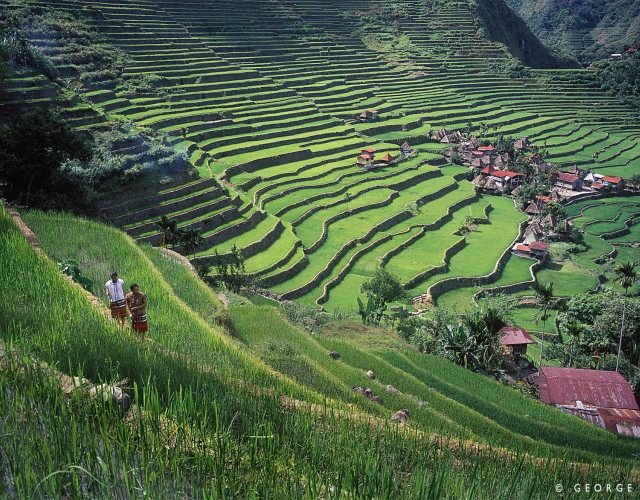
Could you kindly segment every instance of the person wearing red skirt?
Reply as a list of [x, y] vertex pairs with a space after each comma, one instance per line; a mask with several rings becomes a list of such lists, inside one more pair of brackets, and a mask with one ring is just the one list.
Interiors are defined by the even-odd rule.
[[138, 284], [134, 283], [130, 285], [131, 293], [127, 294], [125, 298], [132, 324], [132, 330], [141, 334], [142, 343], [144, 342], [146, 333], [148, 329], [147, 318], [146, 314], [147, 298], [145, 294], [139, 291]]

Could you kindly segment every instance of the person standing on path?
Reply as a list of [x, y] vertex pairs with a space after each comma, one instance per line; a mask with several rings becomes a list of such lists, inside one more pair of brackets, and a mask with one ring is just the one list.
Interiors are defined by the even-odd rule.
[[130, 285], [131, 292], [126, 295], [126, 303], [129, 310], [133, 331], [140, 333], [143, 344], [144, 342], [146, 333], [148, 329], [147, 318], [146, 314], [147, 298], [145, 294], [139, 291], [139, 286], [135, 283]]
[[120, 318], [122, 327], [125, 325], [126, 311], [126, 305], [124, 289], [124, 281], [118, 278], [117, 274], [114, 270], [111, 274], [111, 279], [105, 283], [106, 293], [109, 298], [111, 315], [114, 319]]

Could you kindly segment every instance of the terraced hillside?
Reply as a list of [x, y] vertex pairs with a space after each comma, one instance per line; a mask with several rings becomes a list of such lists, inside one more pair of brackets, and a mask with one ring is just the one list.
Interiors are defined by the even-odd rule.
[[[123, 233], [95, 222], [64, 214], [25, 211], [20, 214], [31, 229], [28, 241], [0, 207], [0, 278], [15, 283], [0, 306], [0, 337], [3, 342], [0, 397], [9, 464], [0, 491], [6, 496], [30, 497], [39, 490], [76, 498], [88, 495], [134, 497], [143, 489], [152, 496], [166, 495], [193, 498], [270, 493], [279, 498], [317, 497], [331, 488], [357, 498], [459, 498], [462, 491], [470, 498], [511, 497], [516, 487], [523, 491], [514, 498], [548, 497], [555, 485], [601, 480], [638, 486], [637, 443], [633, 438], [616, 435], [438, 357], [417, 352], [388, 331], [376, 333], [395, 348], [365, 350], [352, 343], [322, 335], [309, 335], [286, 321], [277, 308], [245, 304], [230, 307], [227, 313], [212, 290], [174, 256], [135, 242]], [[127, 280], [136, 279], [149, 296], [149, 339], [145, 345], [108, 319], [107, 298], [101, 285], [105, 273], [117, 262]], [[132, 398], [130, 410], [92, 403], [77, 395], [69, 400], [52, 379], [52, 369], [37, 371], [32, 365], [44, 362], [85, 384], [104, 380], [126, 384]], [[75, 258], [84, 275], [92, 280], [95, 297], [62, 276], [52, 258]], [[411, 419], [401, 426], [388, 421], [397, 408], [409, 408]], [[367, 384], [381, 400], [374, 402], [351, 389]], [[11, 366], [3, 346], [20, 352], [17, 369]], [[236, 334], [230, 335], [218, 321], [224, 315]], [[80, 470], [99, 470], [99, 479]], [[24, 419], [24, 408], [32, 409], [31, 419]], [[331, 350], [341, 353], [338, 361], [328, 355]], [[366, 370], [375, 370], [375, 380], [366, 376]]]
[[[436, 7], [424, 0], [402, 0], [386, 6], [365, 0], [191, 1], [136, 0], [124, 2], [96, 1], [87, 7], [93, 27], [127, 56], [121, 77], [132, 82], [153, 78], [160, 82], [161, 94], [152, 95], [114, 89], [98, 82], [86, 90], [96, 121], [120, 118], [167, 135], [172, 146], [187, 152], [201, 179], [105, 207], [111, 222], [141, 241], [158, 244], [161, 239], [153, 223], [163, 214], [175, 219], [182, 228], [201, 228], [205, 240], [195, 259], [209, 264], [215, 251], [225, 255], [234, 244], [243, 250], [247, 270], [257, 275], [265, 286], [287, 298], [332, 309], [338, 306], [350, 308], [360, 285], [381, 262], [399, 276], [412, 295], [418, 295], [444, 279], [463, 276], [501, 276], [498, 266], [524, 219], [508, 198], [480, 197], [468, 181], [468, 169], [446, 164], [441, 144], [429, 140], [431, 130], [442, 128], [527, 137], [548, 150], [549, 160], [564, 166], [574, 165], [628, 177], [636, 171], [640, 153], [638, 115], [592, 85], [588, 74], [579, 71], [529, 70], [519, 78], [509, 78], [502, 68], [513, 61], [505, 47], [483, 38], [475, 1], [450, 2]], [[366, 148], [375, 149], [376, 159], [389, 152], [398, 162], [367, 171], [355, 166], [355, 157]], [[468, 215], [486, 222], [466, 237], [454, 234]], [[76, 1], [27, 3], [71, 10], [78, 8]], [[375, 109], [378, 116], [374, 121], [356, 121], [361, 111]], [[403, 156], [398, 146], [407, 140], [414, 152]], [[5, 85], [17, 91], [29, 85], [10, 81]], [[40, 77], [33, 85], [50, 88]], [[30, 96], [12, 94], [16, 101]]]

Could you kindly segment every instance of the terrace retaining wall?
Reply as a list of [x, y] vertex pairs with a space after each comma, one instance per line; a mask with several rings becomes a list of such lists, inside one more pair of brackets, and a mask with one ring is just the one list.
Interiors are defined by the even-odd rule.
[[343, 245], [329, 261], [323, 269], [319, 272], [307, 283], [291, 291], [282, 294], [281, 298], [284, 300], [289, 300], [301, 297], [319, 285], [320, 281], [326, 277], [332, 270], [340, 259], [350, 250], [360, 243], [364, 243], [370, 239], [372, 235], [379, 231], [383, 231], [404, 220], [411, 217], [411, 213], [407, 211], [403, 211], [383, 221], [375, 226], [365, 233], [362, 237], [351, 240]]
[[535, 273], [544, 266], [544, 261], [535, 261], [530, 267], [530, 271], [532, 279], [524, 281], [506, 285], [489, 288], [482, 288], [481, 290], [474, 294], [472, 300], [477, 307], [477, 300], [489, 296], [494, 296], [500, 294], [504, 294], [506, 295], [516, 293], [530, 289], [535, 282]]
[[[179, 228], [184, 230], [191, 229], [199, 229], [205, 231], [209, 230], [213, 227], [220, 225], [229, 220], [228, 216], [233, 215], [232, 221], [240, 216], [235, 208], [231, 208], [229, 209], [214, 215], [209, 218], [183, 225]], [[135, 239], [138, 243], [148, 243], [154, 246], [160, 245], [162, 238], [161, 233], [157, 232], [156, 233]]]
[[[225, 197], [214, 202], [174, 216], [170, 216], [170, 220], [180, 223], [199, 217], [207, 213], [224, 208], [226, 206], [231, 206], [229, 199]], [[158, 231], [157, 225], [157, 220], [145, 223], [126, 229], [127, 234], [131, 236], [135, 236], [149, 232], [154, 230]], [[237, 210], [233, 217], [234, 218], [240, 217]]]
[[287, 281], [291, 279], [295, 276], [307, 266], [309, 262], [308, 256], [303, 255], [303, 257], [290, 268], [270, 276], [261, 279], [260, 284], [262, 287], [267, 288], [274, 286]]
[[110, 223], [119, 227], [141, 220], [145, 220], [156, 217], [161, 217], [162, 215], [182, 210], [197, 204], [213, 201], [220, 197], [222, 193], [217, 188], [209, 191], [178, 201], [155, 206], [135, 212], [126, 214], [110, 219]]
[[[187, 195], [199, 190], [209, 187], [217, 186], [215, 179], [207, 179], [190, 184], [186, 186], [178, 186], [170, 191], [160, 194], [150, 194], [148, 197], [144, 198], [144, 202], [157, 202], [159, 203], [170, 199]], [[137, 199], [113, 206], [105, 206], [104, 210], [109, 211], [113, 211], [117, 210], [119, 212], [127, 211], [135, 208], [141, 204], [141, 199]], [[220, 196], [222, 192], [217, 195]]]
[[238, 236], [257, 225], [262, 220], [267, 217], [266, 213], [260, 211], [256, 211], [243, 221], [216, 232], [204, 238], [205, 241], [201, 247], [201, 250], [206, 250], [231, 238]]
[[228, 181], [232, 176], [242, 173], [251, 173], [258, 170], [283, 164], [288, 163], [305, 160], [313, 157], [313, 152], [309, 149], [304, 149], [302, 150], [276, 155], [265, 158], [260, 158], [226, 168], [221, 179]]
[[310, 254], [316, 251], [325, 243], [328, 236], [328, 228], [331, 223], [358, 213], [379, 208], [390, 205], [395, 198], [399, 197], [399, 193], [393, 190], [385, 200], [375, 203], [354, 208], [348, 211], [341, 212], [323, 221], [322, 228], [322, 233], [319, 239], [309, 247], [303, 250], [306, 255]]
[[410, 281], [403, 285], [404, 290], [408, 290], [425, 281], [432, 276], [448, 271], [448, 263], [451, 257], [463, 248], [466, 244], [466, 238], [463, 237], [453, 244], [444, 251], [443, 264], [439, 266], [435, 266], [413, 277]]
[[286, 255], [277, 262], [253, 274], [256, 276], [259, 276], [267, 274], [281, 267], [287, 263], [297, 252], [298, 248], [302, 246], [302, 242], [300, 240], [296, 240], [293, 246]]
[[526, 225], [526, 221], [519, 223], [519, 233], [503, 252], [497, 261], [492, 271], [486, 275], [478, 276], [465, 276], [449, 278], [435, 283], [428, 288], [427, 292], [427, 296], [433, 298], [445, 292], [456, 289], [491, 283], [498, 279], [505, 264], [511, 253], [511, 249], [514, 244], [521, 239], [523, 233]]

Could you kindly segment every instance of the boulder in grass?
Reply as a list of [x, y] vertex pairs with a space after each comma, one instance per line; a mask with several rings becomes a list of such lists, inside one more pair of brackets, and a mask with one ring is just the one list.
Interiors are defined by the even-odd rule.
[[382, 404], [382, 399], [378, 396], [373, 396], [369, 399], [372, 399], [370, 400], [379, 404]]
[[303, 321], [311, 325], [312, 325], [316, 326], [320, 324], [317, 320], [311, 317], [307, 316], [302, 318]]
[[372, 391], [370, 388], [366, 387], [352, 386], [352, 390], [365, 397], [369, 399], [373, 397]]
[[390, 418], [391, 422], [399, 424], [402, 424], [406, 422], [409, 418], [409, 410], [407, 409], [403, 409], [394, 413]]
[[375, 379], [375, 375], [373, 371], [370, 370], [366, 372], [366, 376], [371, 379]]
[[391, 392], [400, 395], [404, 394], [393, 386], [389, 384], [386, 387], [387, 392]]
[[118, 406], [124, 411], [128, 410], [131, 404], [131, 398], [122, 388], [115, 386], [111, 386], [107, 384], [104, 384], [95, 386], [90, 389], [87, 394], [90, 399], [95, 400], [101, 398], [104, 402], [111, 401]]
[[335, 360], [340, 359], [340, 357], [339, 353], [335, 351], [332, 351], [328, 354], [330, 358], [335, 359]]

